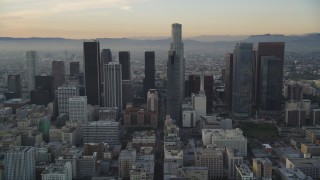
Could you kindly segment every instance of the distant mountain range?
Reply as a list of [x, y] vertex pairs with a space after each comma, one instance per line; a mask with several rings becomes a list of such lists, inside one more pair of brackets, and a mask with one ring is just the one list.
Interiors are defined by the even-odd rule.
[[[236, 42], [242, 41], [255, 43], [260, 42], [270, 42], [275, 41], [286, 42], [286, 51], [313, 52], [320, 51], [320, 33], [309, 33], [311, 34], [299, 35], [280, 35], [264, 34], [266, 35], [237, 36], [205, 35], [187, 38], [183, 40], [184, 42], [186, 51], [195, 51], [201, 53], [211, 53], [224, 51], [231, 52]], [[39, 37], [21, 38], [9, 37], [0, 37], [0, 50], [16, 50], [23, 51], [32, 49], [42, 51], [50, 51], [71, 50], [82, 51], [82, 41], [87, 41], [90, 39], [70, 39], [55, 37], [56, 38], [45, 37], [43, 38]], [[167, 51], [170, 43], [170, 39], [165, 37], [136, 37], [132, 38], [98, 38], [101, 48], [109, 48], [116, 51], [124, 50], [135, 51], [145, 51], [149, 50], [158, 51]]]

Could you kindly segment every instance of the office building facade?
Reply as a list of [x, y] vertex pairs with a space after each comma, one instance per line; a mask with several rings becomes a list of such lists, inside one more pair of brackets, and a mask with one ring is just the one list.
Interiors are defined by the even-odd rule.
[[26, 56], [27, 74], [27, 79], [28, 93], [28, 97], [30, 96], [30, 92], [33, 90], [35, 90], [35, 77], [37, 74], [37, 73], [38, 55], [36, 51], [28, 51], [26, 52]]
[[100, 105], [100, 45], [98, 41], [95, 41], [91, 42], [84, 42], [83, 46], [84, 50], [84, 55], [85, 85], [85, 93], [87, 97], [88, 101], [88, 104], [95, 105]]

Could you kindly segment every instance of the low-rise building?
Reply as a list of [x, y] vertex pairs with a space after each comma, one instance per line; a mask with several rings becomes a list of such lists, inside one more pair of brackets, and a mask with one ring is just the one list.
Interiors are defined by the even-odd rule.
[[209, 179], [217, 178], [221, 178], [224, 176], [224, 172], [223, 151], [220, 149], [216, 149], [211, 147], [201, 148], [196, 148], [195, 153], [195, 165], [199, 167], [207, 167], [208, 169], [208, 175]]
[[254, 178], [252, 170], [247, 166], [247, 165], [244, 164], [236, 166], [237, 174], [237, 175], [236, 179], [239, 180], [253, 180]]
[[267, 180], [268, 179], [272, 180], [272, 162], [267, 158], [253, 158], [253, 173], [256, 178], [259, 178]]
[[310, 154], [312, 156], [320, 156], [320, 146], [319, 144], [307, 143], [302, 143], [301, 146], [301, 152], [305, 154]]
[[231, 130], [215, 129], [202, 129], [202, 140], [204, 145], [213, 144], [217, 147], [219, 148], [223, 148], [227, 147], [232, 148], [237, 150], [241, 156], [247, 156], [247, 140], [243, 135], [242, 131], [238, 128], [236, 129]]
[[72, 180], [72, 166], [71, 162], [67, 162], [63, 164], [51, 164], [47, 166], [46, 166], [45, 170], [41, 173], [42, 180]]
[[319, 179], [320, 177], [320, 158], [310, 158], [306, 159], [302, 158], [287, 158], [286, 161], [286, 168], [296, 168], [303, 172], [306, 176], [309, 176], [313, 178], [314, 179]]

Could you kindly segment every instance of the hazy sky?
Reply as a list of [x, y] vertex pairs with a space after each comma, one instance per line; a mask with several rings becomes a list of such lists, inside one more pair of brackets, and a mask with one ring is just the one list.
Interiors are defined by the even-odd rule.
[[0, 36], [25, 37], [54, 37], [77, 38], [120, 37], [161, 36], [170, 36], [171, 23], [180, 22], [183, 26], [183, 36], [212, 35], [241, 35], [275, 33], [282, 34], [301, 34], [315, 32], [320, 32], [320, 0], [0, 0]]

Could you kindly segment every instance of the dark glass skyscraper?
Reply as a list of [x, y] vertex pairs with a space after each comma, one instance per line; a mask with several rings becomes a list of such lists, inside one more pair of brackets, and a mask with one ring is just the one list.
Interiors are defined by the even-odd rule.
[[70, 77], [74, 77], [79, 74], [80, 70], [80, 65], [78, 61], [74, 62], [70, 62], [69, 66], [70, 65], [69, 69], [70, 67]]
[[148, 51], [146, 52], [145, 53], [145, 70], [144, 87], [144, 96], [146, 97], [149, 89], [154, 89], [155, 87], [155, 55], [154, 51]]
[[20, 75], [8, 75], [8, 92], [14, 92], [16, 97], [21, 98], [22, 96], [22, 88]]
[[171, 118], [177, 121], [181, 124], [181, 109], [182, 103], [184, 96], [185, 82], [184, 71], [185, 73], [184, 54], [184, 46], [182, 42], [182, 25], [177, 23], [172, 25], [172, 34], [170, 48], [168, 55], [167, 68], [167, 114], [171, 116]]
[[260, 68], [260, 82], [260, 89], [260, 94], [259, 98], [260, 105], [260, 109], [269, 111], [272, 110], [280, 110], [281, 108], [281, 98], [282, 86], [280, 86], [279, 82], [279, 78], [280, 78], [282, 73], [281, 66], [281, 61], [280, 59], [273, 56], [263, 56], [261, 57]]
[[131, 71], [130, 64], [130, 52], [126, 51], [120, 51], [119, 54], [119, 63], [121, 64], [122, 68], [122, 80], [130, 80], [131, 78], [131, 74], [130, 69]]
[[57, 90], [59, 86], [61, 86], [65, 81], [65, 69], [64, 62], [62, 61], [53, 61], [52, 64], [52, 75], [54, 79], [54, 90]]
[[88, 104], [95, 105], [100, 105], [100, 46], [98, 41], [94, 41], [92, 42], [84, 42], [84, 59], [85, 79], [85, 93], [87, 97]]
[[224, 78], [225, 85], [225, 93], [224, 100], [226, 105], [226, 109], [229, 110], [231, 110], [232, 106], [232, 94], [233, 76], [233, 54], [231, 53], [227, 54], [226, 53], [225, 60], [225, 80]]
[[[272, 101], [281, 97], [282, 89], [283, 73], [284, 53], [284, 49], [285, 45], [284, 42], [260, 42], [257, 47], [255, 67], [255, 90], [256, 102], [257, 110], [261, 108], [265, 110], [280, 110], [280, 106], [272, 107], [266, 104], [275, 104], [272, 102], [266, 102], [262, 106], [261, 101], [263, 98], [267, 101]], [[269, 79], [268, 82], [275, 85], [271, 85], [276, 89], [272, 90], [277, 92], [269, 93], [267, 98], [262, 96], [266, 96], [266, 90], [260, 88], [266, 87], [265, 83], [266, 83], [266, 76], [274, 79], [273, 80]], [[273, 57], [271, 61], [268, 57], [262, 65], [262, 60], [264, 56]], [[261, 77], [263, 73], [271, 73], [270, 75], [265, 75], [264, 78]], [[263, 72], [261, 68], [265, 68]], [[262, 79], [265, 80], [265, 82], [262, 82]], [[273, 62], [277, 60], [280, 62]], [[280, 101], [276, 102], [280, 104]], [[267, 70], [270, 72], [265, 72]], [[263, 65], [268, 66], [264, 67]]]
[[237, 43], [233, 52], [233, 70], [232, 105], [232, 111], [235, 116], [249, 116], [251, 113], [251, 102], [253, 86], [252, 66], [253, 60], [253, 43]]

